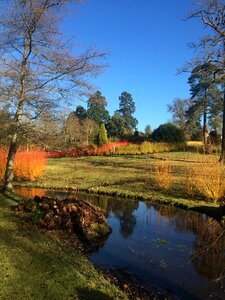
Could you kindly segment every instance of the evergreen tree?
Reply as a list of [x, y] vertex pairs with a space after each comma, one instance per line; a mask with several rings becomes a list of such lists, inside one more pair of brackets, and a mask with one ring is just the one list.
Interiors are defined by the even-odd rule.
[[76, 107], [76, 112], [75, 110], [76, 115], [79, 120], [85, 119], [87, 116], [87, 112], [85, 108], [82, 106], [80, 105]]
[[124, 133], [124, 129], [123, 124], [124, 124], [123, 119], [120, 115], [114, 114], [111, 118], [108, 124], [107, 125], [107, 131], [109, 136], [112, 137], [116, 138], [121, 139]]
[[101, 146], [108, 143], [108, 141], [106, 129], [104, 124], [102, 123], [100, 127], [98, 139], [98, 143], [100, 147]]
[[122, 92], [121, 96], [119, 98], [120, 103], [119, 104], [119, 108], [115, 113], [122, 117], [124, 122], [123, 127], [129, 132], [133, 132], [135, 129], [138, 123], [137, 119], [132, 116], [135, 111], [135, 103], [132, 98], [132, 95], [127, 92]]
[[100, 127], [102, 123], [106, 124], [109, 122], [110, 118], [109, 113], [106, 109], [107, 103], [104, 96], [103, 97], [100, 91], [98, 91], [92, 95], [91, 96], [88, 101], [87, 104], [88, 107], [87, 112], [87, 117], [92, 120], [96, 122]]
[[214, 81], [214, 74], [216, 70], [216, 66], [210, 63], [204, 63], [196, 66], [192, 71], [191, 75], [188, 79], [188, 83], [190, 84], [191, 89], [190, 89], [193, 101], [193, 111], [199, 114], [199, 116], [203, 118], [203, 127], [202, 131], [204, 152], [205, 151], [207, 142], [207, 120], [209, 112], [210, 102], [211, 97], [216, 101], [215, 97], [218, 89]]

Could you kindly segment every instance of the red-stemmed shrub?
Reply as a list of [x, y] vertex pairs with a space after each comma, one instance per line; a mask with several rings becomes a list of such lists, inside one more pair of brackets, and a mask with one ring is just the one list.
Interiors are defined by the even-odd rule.
[[2, 147], [0, 147], [0, 180], [2, 180], [4, 176], [6, 163], [7, 157], [7, 149], [6, 149]]
[[38, 178], [43, 176], [47, 163], [47, 159], [46, 154], [43, 150], [34, 149], [27, 151], [21, 149], [17, 151], [15, 158], [14, 169], [14, 173], [16, 178], [28, 180], [32, 181]]

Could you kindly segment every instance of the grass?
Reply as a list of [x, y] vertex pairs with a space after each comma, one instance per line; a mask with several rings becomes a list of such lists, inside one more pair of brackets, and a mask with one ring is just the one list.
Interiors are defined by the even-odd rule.
[[[205, 155], [186, 152], [171, 152], [169, 153], [157, 153], [149, 155], [135, 156], [99, 156], [71, 158], [50, 159], [46, 172], [44, 177], [34, 182], [27, 182], [22, 184], [26, 187], [35, 187], [78, 190], [83, 190], [91, 192], [100, 193], [158, 201], [162, 203], [175, 203], [179, 206], [187, 208], [192, 208], [201, 206], [214, 207], [218, 207], [218, 205], [209, 199], [208, 201], [203, 195], [199, 194], [192, 196], [182, 187], [187, 175], [186, 168], [194, 163], [198, 165], [200, 158], [202, 162], [215, 161], [219, 158], [215, 155]], [[173, 184], [169, 190], [159, 187], [155, 180], [155, 170], [158, 163], [164, 161], [170, 161], [171, 165]]]
[[128, 299], [116, 287], [103, 278], [80, 250], [70, 245], [65, 246], [56, 236], [22, 225], [21, 219], [12, 209], [12, 205], [16, 205], [14, 200], [0, 193], [0, 278], [0, 299], [2, 300], [51, 299], [94, 299], [98, 300], [105, 299]]

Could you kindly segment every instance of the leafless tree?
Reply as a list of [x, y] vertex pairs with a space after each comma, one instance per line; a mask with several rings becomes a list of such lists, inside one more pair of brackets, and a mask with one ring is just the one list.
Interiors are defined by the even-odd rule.
[[88, 83], [88, 77], [97, 75], [102, 68], [99, 59], [106, 55], [96, 50], [91, 50], [73, 55], [72, 51], [68, 44], [64, 40], [59, 30], [60, 23], [65, 13], [66, 5], [75, 5], [79, 0], [10, 0], [1, 2], [0, 31], [0, 87], [1, 101], [6, 102], [10, 110], [14, 115], [14, 129], [9, 150], [4, 182], [4, 190], [12, 190], [13, 170], [13, 165], [18, 143], [18, 136], [22, 128], [25, 128], [27, 123], [41, 114], [44, 110], [50, 110], [59, 105], [64, 100], [68, 105], [75, 97], [84, 95], [90, 87]]

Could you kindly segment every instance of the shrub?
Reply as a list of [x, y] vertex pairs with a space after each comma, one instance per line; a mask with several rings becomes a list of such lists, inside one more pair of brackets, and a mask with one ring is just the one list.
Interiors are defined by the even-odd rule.
[[47, 164], [46, 153], [42, 151], [35, 149], [29, 151], [19, 150], [18, 150], [15, 157], [14, 170], [15, 177], [18, 178], [32, 181], [38, 178], [43, 176], [44, 171]]
[[4, 176], [6, 163], [7, 157], [7, 150], [5, 148], [1, 147], [0, 148], [0, 180], [2, 180]]
[[106, 129], [104, 124], [101, 124], [98, 137], [98, 142], [99, 146], [103, 146], [103, 145], [108, 143], [108, 141]]
[[137, 144], [129, 144], [116, 150], [116, 154], [123, 155], [131, 155], [146, 154], [150, 154], [160, 152], [166, 152], [173, 151], [184, 150], [185, 146], [185, 143], [157, 143], [149, 142], [145, 142], [139, 145]]
[[224, 196], [225, 192], [224, 167], [220, 163], [216, 162], [211, 159], [207, 163], [201, 161], [197, 163], [190, 165], [187, 171], [187, 177], [184, 183], [185, 188], [187, 193], [191, 196], [195, 196], [198, 192], [209, 200], [213, 200], [214, 202], [218, 202], [218, 200]]
[[172, 166], [170, 161], [160, 161], [156, 163], [153, 168], [153, 176], [156, 183], [159, 187], [164, 189], [169, 190], [171, 187], [173, 182], [172, 171]]
[[170, 123], [166, 123], [161, 125], [156, 129], [153, 131], [151, 136], [152, 140], [153, 140], [157, 142], [165, 142], [169, 143], [180, 142], [184, 142], [185, 140], [184, 133], [182, 129], [175, 125]]

